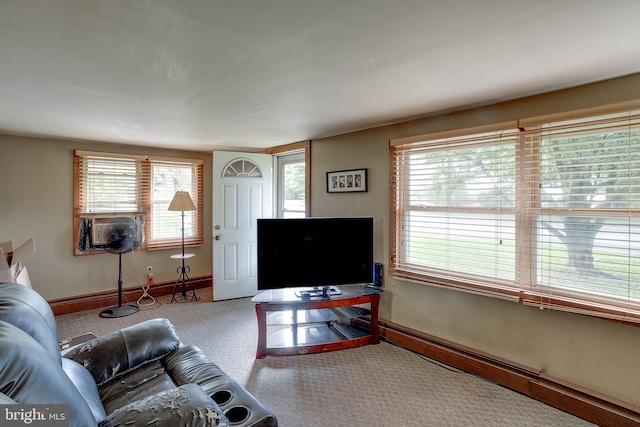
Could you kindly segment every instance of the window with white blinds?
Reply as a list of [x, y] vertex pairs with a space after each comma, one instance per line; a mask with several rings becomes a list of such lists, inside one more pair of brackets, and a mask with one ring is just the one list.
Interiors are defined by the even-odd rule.
[[83, 170], [81, 177], [81, 188], [82, 213], [111, 213], [124, 212], [135, 213], [143, 210], [140, 189], [143, 185], [142, 181], [143, 177], [140, 161], [132, 158], [116, 158], [99, 155], [85, 157], [82, 163]]
[[487, 133], [429, 140], [391, 143], [393, 210], [391, 272], [395, 276], [523, 302], [528, 304], [640, 323], [640, 116], [635, 112], [616, 114]]
[[506, 131], [420, 142], [395, 147], [393, 151], [394, 164], [393, 179], [395, 223], [392, 273], [415, 279], [427, 279], [439, 284], [461, 287], [483, 293], [496, 294], [496, 286], [513, 287], [516, 279], [516, 183], [519, 133]]
[[84, 254], [101, 249], [93, 244], [89, 230], [93, 219], [125, 216], [136, 217], [144, 226], [143, 248], [151, 249], [180, 246], [182, 241], [181, 224], [181, 212], [167, 211], [168, 206], [176, 191], [188, 191], [197, 207], [196, 211], [185, 212], [185, 245], [201, 245], [203, 240], [202, 223], [202, 206], [203, 164], [201, 160], [159, 158], [146, 156], [92, 152], [76, 150], [74, 157], [74, 239], [76, 243], [75, 254]]
[[182, 213], [168, 210], [169, 205], [176, 191], [188, 191], [196, 205], [200, 204], [197, 211], [184, 211], [184, 234], [186, 246], [202, 244], [202, 211], [201, 207], [202, 193], [202, 164], [189, 162], [161, 160], [151, 161], [151, 182], [152, 190], [150, 194], [149, 224], [151, 247], [175, 246], [176, 242], [180, 242], [182, 235]]

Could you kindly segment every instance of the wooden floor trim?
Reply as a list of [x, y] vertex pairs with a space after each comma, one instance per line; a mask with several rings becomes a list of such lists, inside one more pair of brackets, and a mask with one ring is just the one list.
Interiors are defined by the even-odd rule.
[[381, 339], [408, 349], [422, 355], [494, 382], [598, 425], [622, 427], [640, 425], [640, 415], [639, 408], [629, 404], [562, 381], [544, 374], [539, 371], [485, 354], [391, 322], [380, 319], [379, 323]]
[[[118, 293], [116, 288], [116, 290], [48, 301], [53, 311], [54, 315], [59, 315], [92, 309], [109, 307], [118, 305]], [[175, 286], [175, 282], [155, 284], [149, 289], [149, 294], [155, 297], [172, 294]], [[138, 300], [143, 292], [141, 287], [123, 289], [123, 301], [134, 302]], [[212, 276], [203, 276], [205, 277], [192, 278], [192, 283], [193, 289], [212, 288]]]

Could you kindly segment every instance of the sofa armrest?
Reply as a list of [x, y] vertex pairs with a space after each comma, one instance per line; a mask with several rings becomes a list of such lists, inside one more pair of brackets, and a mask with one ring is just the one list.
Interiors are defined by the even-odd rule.
[[84, 343], [70, 350], [63, 356], [81, 364], [91, 373], [98, 385], [121, 373], [136, 367], [150, 360], [156, 359], [180, 347], [181, 343], [172, 324], [166, 319], [159, 318], [141, 322], [135, 325], [118, 330]]
[[197, 347], [193, 345], [185, 345], [168, 355], [164, 360], [165, 368], [177, 384], [183, 384], [194, 383], [200, 386], [220, 407], [228, 418], [231, 425], [247, 427], [276, 427], [278, 423], [276, 416], [251, 394], [206, 357], [204, 353]]
[[91, 410], [81, 394], [63, 370], [59, 362], [53, 359], [45, 348], [32, 337], [18, 327], [0, 320], [0, 391], [4, 396], [0, 401], [4, 402], [8, 398], [20, 404], [58, 404], [69, 405], [69, 427], [83, 427], [96, 425], [96, 420]]
[[206, 427], [228, 427], [229, 423], [216, 403], [196, 384], [186, 384], [174, 389], [167, 390], [131, 403], [112, 412], [100, 423], [100, 427], [110, 427], [130, 425], [152, 425], [159, 427], [201, 426]]
[[106, 417], [105, 411], [101, 401], [95, 381], [91, 375], [86, 369], [76, 362], [70, 359], [62, 358], [62, 368], [69, 379], [79, 392], [87, 404], [93, 415], [96, 421], [100, 421]]

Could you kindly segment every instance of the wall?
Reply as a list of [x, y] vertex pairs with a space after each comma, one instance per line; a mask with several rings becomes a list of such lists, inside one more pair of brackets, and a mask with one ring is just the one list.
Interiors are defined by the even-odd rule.
[[[541, 310], [515, 303], [398, 280], [386, 276], [381, 302], [381, 318], [542, 371], [547, 374], [634, 405], [640, 405], [640, 396], [637, 392], [640, 376], [637, 362], [640, 351], [640, 328], [574, 314]], [[368, 215], [375, 216], [376, 260], [388, 265], [389, 242], [388, 237], [389, 166], [388, 143], [390, 139], [483, 125], [575, 110], [596, 108], [601, 105], [629, 103], [640, 93], [640, 73], [628, 77], [464, 111], [457, 111], [403, 123], [312, 141], [312, 197], [311, 212], [313, 216]], [[353, 168], [369, 168], [369, 193], [327, 194], [325, 188], [325, 172]]]
[[[117, 289], [118, 271], [117, 255], [109, 254], [74, 256], [72, 224], [73, 204], [73, 149], [140, 154], [151, 154], [160, 156], [197, 158], [204, 160], [204, 246], [188, 250], [197, 256], [189, 260], [192, 277], [209, 276], [212, 272], [211, 210], [212, 153], [156, 149], [115, 144], [79, 142], [0, 135], [0, 198], [2, 205], [0, 212], [0, 240], [13, 240], [14, 244], [20, 244], [31, 237], [35, 239], [36, 250], [25, 261], [34, 288], [48, 300], [76, 296]], [[177, 278], [176, 269], [179, 263], [169, 258], [171, 254], [180, 252], [180, 249], [151, 251], [133, 251], [123, 255], [123, 288], [146, 285], [146, 265], [152, 265], [155, 283], [170, 282]]]

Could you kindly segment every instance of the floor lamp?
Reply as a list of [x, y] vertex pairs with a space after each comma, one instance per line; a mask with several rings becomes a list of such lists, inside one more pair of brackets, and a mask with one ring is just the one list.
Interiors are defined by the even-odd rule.
[[[185, 259], [195, 256], [194, 254], [185, 254], [184, 233], [184, 211], [195, 211], [196, 207], [187, 191], [177, 191], [174, 196], [168, 208], [169, 211], [181, 211], [182, 223], [182, 251], [181, 255], [175, 255], [171, 258], [182, 258], [182, 266], [177, 269], [179, 275], [176, 282], [176, 286], [181, 282], [182, 286], [181, 290], [183, 299], [186, 299], [186, 281], [190, 282], [188, 275], [189, 267], [185, 267]], [[173, 302], [175, 299], [175, 285], [172, 300]], [[195, 292], [193, 289], [193, 299], [196, 299]]]

